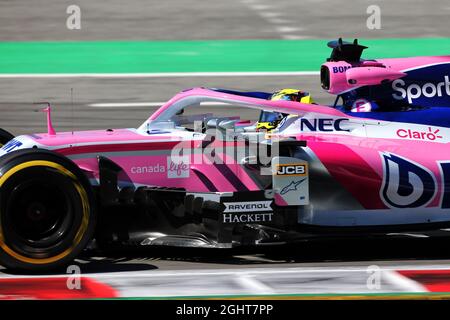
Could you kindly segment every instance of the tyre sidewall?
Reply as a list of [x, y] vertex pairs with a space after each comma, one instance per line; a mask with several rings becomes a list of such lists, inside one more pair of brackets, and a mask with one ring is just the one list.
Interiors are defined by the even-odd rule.
[[[42, 271], [49, 270], [66, 265], [74, 259], [86, 246], [93, 236], [96, 220], [93, 191], [87, 178], [81, 171], [78, 166], [69, 159], [53, 152], [35, 148], [15, 151], [0, 158], [0, 180], [4, 180], [0, 189], [0, 210], [4, 210], [4, 206], [6, 202], [2, 198], [2, 186], [6, 184], [9, 179], [20, 173], [20, 169], [8, 177], [9, 173], [16, 170], [23, 164], [53, 164], [54, 168], [52, 170], [57, 171], [61, 168], [63, 168], [61, 175], [70, 175], [76, 189], [80, 194], [80, 200], [82, 197], [83, 215], [84, 218], [74, 217], [84, 221], [84, 226], [80, 223], [75, 223], [72, 227], [83, 231], [78, 232], [68, 231], [68, 233], [79, 235], [67, 243], [67, 250], [65, 250], [63, 255], [55, 260], [45, 258], [41, 259], [37, 258], [31, 258], [32, 262], [22, 260], [12, 256], [8, 249], [11, 249], [6, 240], [0, 247], [0, 260], [1, 264], [8, 268], [32, 271]], [[4, 234], [3, 226], [0, 224], [0, 231]], [[86, 211], [88, 215], [87, 221], [85, 218]], [[18, 253], [13, 250], [13, 253]]]

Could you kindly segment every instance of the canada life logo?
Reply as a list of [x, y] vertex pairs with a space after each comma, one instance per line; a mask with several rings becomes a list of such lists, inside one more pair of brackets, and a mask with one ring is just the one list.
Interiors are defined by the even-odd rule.
[[444, 81], [437, 83], [427, 82], [421, 86], [418, 84], [413, 83], [406, 86], [406, 82], [402, 79], [398, 79], [392, 82], [392, 89], [397, 92], [391, 95], [397, 100], [402, 100], [406, 98], [409, 103], [412, 104], [414, 100], [421, 98], [423, 96], [427, 98], [450, 96], [450, 80], [448, 75], [444, 76]]
[[167, 160], [167, 177], [170, 178], [189, 178], [190, 168], [190, 161], [189, 156], [182, 156], [180, 157], [168, 157]]

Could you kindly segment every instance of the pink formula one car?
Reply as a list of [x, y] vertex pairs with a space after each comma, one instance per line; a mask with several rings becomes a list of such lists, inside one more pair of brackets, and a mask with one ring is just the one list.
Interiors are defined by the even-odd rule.
[[[66, 264], [76, 257], [94, 237], [99, 245], [160, 245], [227, 248], [238, 245], [254, 245], [292, 242], [319, 237], [378, 235], [435, 231], [450, 225], [450, 130], [440, 115], [435, 123], [427, 123], [419, 116], [411, 120], [402, 119], [430, 110], [426, 103], [410, 103], [433, 98], [440, 99], [442, 115], [446, 113], [443, 101], [450, 95], [447, 75], [433, 73], [424, 84], [408, 77], [430, 68], [448, 70], [450, 57], [434, 57], [361, 61], [360, 45], [341, 43], [334, 45], [334, 54], [322, 69], [322, 85], [347, 101], [361, 94], [367, 103], [374, 104], [364, 88], [391, 88], [392, 105], [399, 119], [382, 119], [389, 111], [354, 112], [353, 107], [323, 106], [287, 101], [271, 101], [251, 94], [201, 88], [185, 90], [171, 99], [137, 129], [115, 129], [79, 132], [54, 132], [49, 117], [47, 133], [18, 136], [6, 144], [0, 150], [0, 264], [10, 268], [34, 270], [48, 269]], [[241, 114], [252, 110], [288, 114], [272, 133], [255, 132], [249, 123], [235, 116], [223, 116], [224, 110]], [[210, 111], [219, 110], [220, 116], [202, 112], [206, 104]], [[386, 106], [388, 100], [379, 100], [376, 104]]]

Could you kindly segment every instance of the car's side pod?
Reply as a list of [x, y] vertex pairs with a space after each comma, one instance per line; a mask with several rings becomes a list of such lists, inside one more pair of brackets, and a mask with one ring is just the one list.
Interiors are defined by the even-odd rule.
[[98, 156], [99, 176], [100, 183], [99, 184], [99, 190], [100, 204], [103, 206], [109, 206], [118, 204], [119, 198], [118, 179], [118, 175], [123, 169], [118, 165], [114, 162], [107, 158], [102, 156]]
[[[108, 158], [103, 156], [98, 156], [99, 180], [98, 195], [99, 205], [102, 207], [111, 207], [126, 204], [132, 205], [142, 201], [140, 200], [143, 189], [149, 189], [142, 187], [136, 189], [133, 185], [131, 178], [128, 177], [122, 167]], [[122, 182], [129, 182], [129, 186], [119, 187], [119, 175]]]
[[272, 148], [276, 149], [274, 150], [279, 150], [280, 156], [283, 156], [292, 157], [295, 151], [298, 147], [306, 147], [307, 145], [307, 141], [303, 140], [297, 140], [294, 138], [291, 140], [287, 140], [277, 141], [272, 143]]

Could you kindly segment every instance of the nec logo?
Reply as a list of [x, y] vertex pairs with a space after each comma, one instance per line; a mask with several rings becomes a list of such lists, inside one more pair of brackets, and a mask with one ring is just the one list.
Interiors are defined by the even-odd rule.
[[314, 119], [310, 119], [300, 118], [300, 131], [305, 131], [306, 130], [316, 132], [316, 131], [325, 132], [340, 131], [344, 131], [349, 132], [349, 129], [342, 129], [342, 123], [350, 120], [345, 118], [338, 119], [326, 118]]
[[277, 175], [292, 176], [302, 176], [306, 175], [306, 164], [281, 164], [277, 165], [275, 174]]

